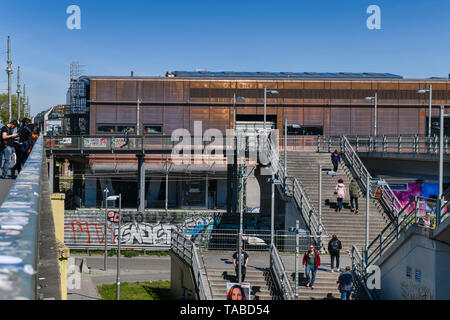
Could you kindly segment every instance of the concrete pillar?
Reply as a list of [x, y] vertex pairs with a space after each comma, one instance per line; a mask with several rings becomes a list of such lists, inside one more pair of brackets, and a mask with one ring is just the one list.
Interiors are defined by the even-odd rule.
[[68, 263], [68, 259], [70, 256], [70, 249], [64, 245], [64, 210], [65, 194], [51, 194], [51, 203], [53, 218], [55, 229], [55, 235], [57, 243], [58, 257], [59, 266], [60, 270], [61, 292], [61, 300], [67, 300], [67, 283]]
[[145, 156], [138, 156], [138, 196], [139, 202], [138, 207], [138, 211], [143, 212], [145, 211]]

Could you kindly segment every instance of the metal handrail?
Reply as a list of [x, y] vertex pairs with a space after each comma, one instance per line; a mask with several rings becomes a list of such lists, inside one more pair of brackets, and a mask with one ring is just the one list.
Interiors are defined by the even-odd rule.
[[[328, 233], [320, 223], [315, 210], [301, 182], [295, 178], [289, 177], [292, 181], [292, 196], [301, 214], [311, 233], [315, 238], [316, 243], [321, 246], [321, 234], [328, 235]], [[279, 153], [269, 138], [263, 140], [264, 149], [262, 150], [266, 151], [267, 157], [270, 161], [271, 165], [280, 181], [285, 181], [287, 178], [287, 174], [284, 169], [284, 166], [279, 156]], [[285, 184], [281, 185], [287, 195], [287, 188], [285, 189]]]
[[[353, 175], [357, 178], [358, 183], [362, 186], [364, 191], [371, 185], [367, 186], [367, 179], [368, 177], [370, 182], [373, 179], [369, 172], [349, 142], [346, 136], [340, 138], [341, 155], [343, 155], [343, 159], [348, 167], [353, 171]], [[391, 221], [395, 221], [398, 214], [403, 208], [401, 203], [391, 189], [388, 184], [384, 184], [380, 186], [382, 191], [382, 196], [380, 200], [387, 212], [391, 220]]]
[[418, 205], [423, 199], [428, 200], [432, 200], [424, 197], [416, 197], [408, 202], [399, 213], [398, 216], [397, 221], [391, 221], [369, 245], [365, 255], [366, 265], [370, 265], [386, 251], [392, 243], [399, 239], [401, 233], [409, 229], [413, 225], [419, 225], [418, 220]]
[[[198, 291], [198, 295], [200, 300], [209, 300], [213, 297], [210, 298], [205, 291], [205, 282], [198, 256], [197, 249], [196, 245], [183, 234], [175, 230], [171, 234], [171, 250], [176, 254], [192, 268], [192, 272], [196, 286]], [[212, 292], [211, 286], [208, 282], [209, 291]]]
[[279, 288], [281, 291], [284, 300], [295, 300], [295, 293], [288, 275], [279, 253], [275, 245], [272, 244], [270, 249], [271, 269]]
[[367, 282], [366, 284], [367, 276], [368, 276], [366, 270], [365, 263], [363, 259], [356, 246], [352, 245], [351, 255], [352, 267], [353, 272], [360, 285], [364, 290], [366, 294], [370, 300], [374, 300], [374, 298], [371, 292], [370, 291], [367, 287]]

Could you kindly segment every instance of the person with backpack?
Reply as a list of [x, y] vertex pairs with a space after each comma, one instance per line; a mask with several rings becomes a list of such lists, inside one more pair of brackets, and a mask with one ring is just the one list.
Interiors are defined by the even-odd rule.
[[7, 175], [10, 168], [11, 158], [14, 153], [14, 139], [18, 137], [18, 134], [14, 133], [13, 134], [13, 130], [19, 126], [17, 120], [13, 120], [5, 126], [0, 129], [1, 137], [1, 143], [0, 148], [1, 152], [4, 157], [4, 162], [2, 170], [2, 174], [1, 179], [5, 179]]
[[[338, 272], [340, 271], [339, 267], [340, 257], [340, 250], [342, 249], [342, 245], [340, 240], [338, 239], [336, 235], [333, 235], [331, 240], [329, 241], [328, 248], [328, 252], [330, 253], [331, 259], [331, 272], [335, 272], [334, 271]], [[334, 267], [334, 263], [336, 259], [336, 270]]]
[[331, 159], [333, 166], [333, 171], [337, 173], [339, 162], [340, 164], [341, 158], [338, 150], [336, 149], [331, 155]]
[[337, 205], [336, 212], [340, 212], [342, 210], [343, 204], [343, 200], [346, 196], [346, 188], [342, 179], [339, 179], [338, 182], [337, 186], [336, 184], [336, 189], [335, 193], [337, 196]]
[[18, 139], [14, 143], [15, 150], [17, 158], [16, 164], [12, 169], [15, 173], [16, 169], [18, 173], [20, 173], [23, 165], [26, 161], [31, 150], [32, 146], [32, 139], [33, 129], [29, 126], [32, 125], [30, 119], [26, 118], [22, 119], [22, 124], [18, 131]]
[[[351, 212], [355, 212], [355, 214], [358, 214], [359, 210], [358, 203], [359, 193], [359, 189], [358, 185], [354, 179], [352, 179], [350, 184], [349, 186], [350, 200], [351, 208]], [[356, 207], [356, 211], [354, 210]]]
[[[310, 244], [310, 251], [306, 252], [303, 258], [303, 266], [305, 266], [305, 272], [307, 280], [307, 287], [311, 287], [311, 289], [314, 289], [314, 284], [317, 271], [320, 266], [320, 257], [319, 253], [312, 244], [311, 246]], [[311, 272], [312, 276], [310, 278], [310, 274]]]
[[341, 300], [350, 300], [350, 297], [352, 288], [353, 280], [353, 276], [351, 272], [351, 269], [348, 265], [345, 270], [339, 277], [337, 282], [339, 285], [339, 290], [341, 293]]

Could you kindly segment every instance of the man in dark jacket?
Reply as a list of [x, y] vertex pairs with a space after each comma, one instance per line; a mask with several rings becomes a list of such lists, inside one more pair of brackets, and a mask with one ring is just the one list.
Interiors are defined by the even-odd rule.
[[338, 168], [338, 166], [341, 160], [340, 155], [338, 150], [336, 150], [331, 154], [331, 158], [333, 166], [333, 171], [336, 172], [337, 172]]
[[[320, 256], [318, 251], [317, 251], [313, 245], [311, 245], [309, 251], [305, 253], [305, 254], [303, 258], [303, 266], [305, 266], [305, 273], [307, 278], [308, 284], [307, 282], [307, 287], [311, 287], [311, 289], [314, 289], [314, 284], [317, 271], [320, 265]], [[310, 277], [310, 273], [312, 273], [312, 277]]]
[[[331, 240], [329, 241], [328, 248], [328, 252], [330, 253], [331, 257], [331, 272], [335, 271], [339, 272], [340, 252], [342, 248], [341, 242], [337, 237], [336, 235], [333, 235]], [[334, 262], [336, 259], [336, 270], [334, 267]]]

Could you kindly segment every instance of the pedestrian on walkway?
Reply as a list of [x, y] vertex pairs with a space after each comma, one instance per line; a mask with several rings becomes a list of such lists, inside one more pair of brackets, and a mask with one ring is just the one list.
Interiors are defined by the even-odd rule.
[[[340, 240], [338, 239], [336, 235], [333, 235], [331, 240], [329, 241], [328, 248], [328, 252], [330, 253], [331, 259], [331, 272], [335, 272], [334, 271], [338, 272], [340, 271], [339, 267], [340, 257], [340, 250], [342, 249], [342, 245]], [[334, 263], [336, 259], [336, 270], [334, 267]]]
[[431, 212], [432, 211], [428, 210], [427, 211], [424, 218], [423, 219], [423, 223], [425, 228], [430, 228], [431, 226]]
[[341, 300], [350, 300], [350, 297], [352, 288], [353, 280], [353, 276], [351, 272], [351, 269], [348, 265], [345, 270], [339, 277], [337, 282], [339, 285], [339, 290], [341, 293]]
[[124, 137], [125, 143], [119, 148], [125, 148], [123, 147], [128, 146], [129, 149], [129, 136], [130, 128], [128, 128], [124, 130]]
[[331, 159], [333, 166], [333, 171], [337, 173], [339, 162], [340, 164], [341, 158], [338, 150], [336, 149], [331, 155]]
[[[359, 210], [359, 206], [358, 202], [359, 196], [359, 187], [355, 180], [353, 179], [352, 179], [349, 187], [350, 197], [351, 208], [351, 212], [355, 212], [355, 214], [358, 214]], [[356, 207], [356, 211], [354, 210]]]
[[[304, 257], [303, 258], [303, 266], [305, 266], [305, 272], [307, 280], [307, 287], [311, 287], [311, 289], [314, 289], [314, 284], [317, 271], [320, 266], [320, 257], [319, 253], [312, 244], [309, 251], [305, 253]], [[312, 275], [310, 278], [310, 273], [312, 273]]]
[[1, 137], [1, 141], [0, 148], [1, 152], [4, 157], [4, 161], [1, 179], [5, 179], [10, 167], [11, 158], [14, 152], [14, 140], [18, 135], [11, 132], [19, 126], [17, 120], [13, 120], [8, 124], [0, 129]]
[[336, 212], [340, 212], [342, 209], [343, 205], [343, 201], [346, 196], [346, 188], [342, 179], [339, 179], [335, 189], [336, 189], [335, 193], [337, 196], [337, 205]]
[[[246, 271], [247, 268], [249, 255], [244, 251], [242, 247], [241, 248], [241, 267], [242, 282], [244, 282], [245, 281]], [[239, 278], [239, 266], [238, 268], [239, 260], [239, 250], [233, 254], [233, 264], [235, 269], [237, 281], [239, 281], [238, 276]]]

